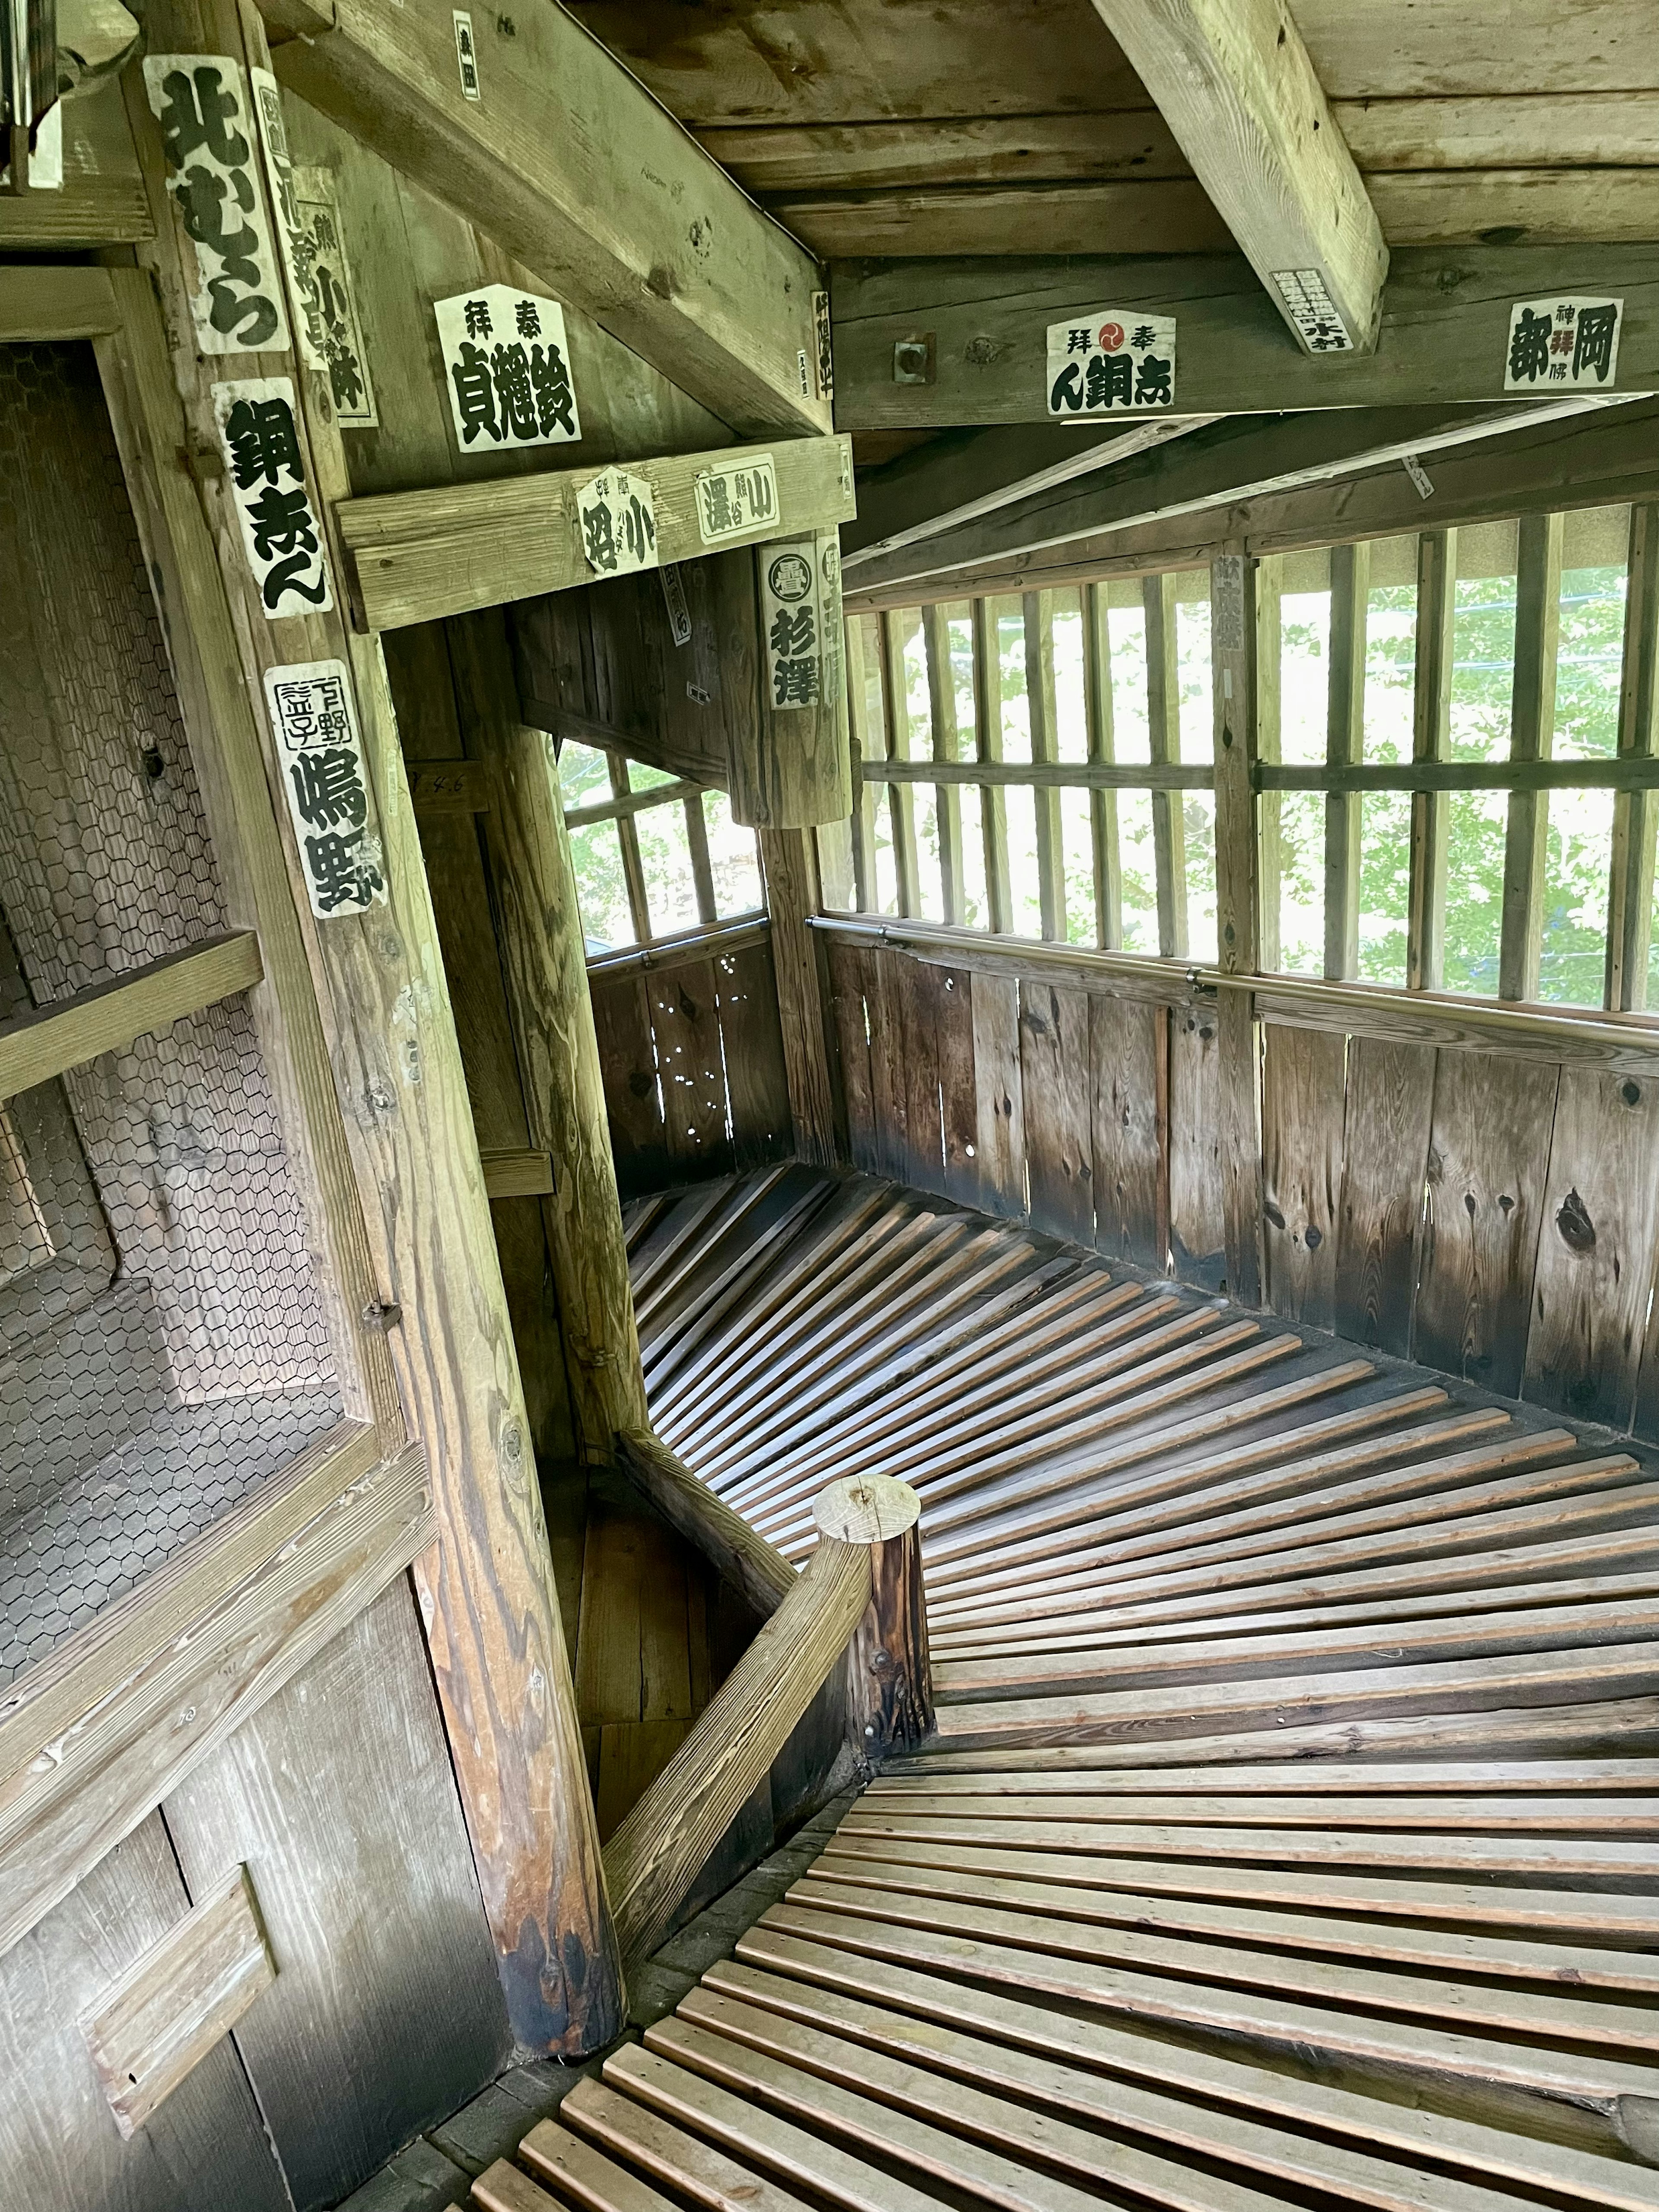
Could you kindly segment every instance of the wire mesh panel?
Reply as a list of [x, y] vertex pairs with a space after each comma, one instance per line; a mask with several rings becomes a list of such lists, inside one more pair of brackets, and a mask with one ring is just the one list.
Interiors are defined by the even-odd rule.
[[[0, 1683], [15, 1676], [274, 1472], [339, 1419], [340, 1397], [307, 1251], [307, 1233], [246, 1000], [235, 997], [5, 1103], [0, 1123]], [[226, 927], [223, 898], [154, 603], [89, 347], [0, 348], [0, 1017], [52, 1002], [192, 945]]]

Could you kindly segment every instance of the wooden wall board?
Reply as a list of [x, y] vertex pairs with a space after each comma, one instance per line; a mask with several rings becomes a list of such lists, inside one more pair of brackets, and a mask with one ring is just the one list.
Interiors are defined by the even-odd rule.
[[1267, 1024], [1262, 1068], [1261, 1141], [1267, 1304], [1279, 1316], [1328, 1330], [1334, 1327], [1338, 1237], [1343, 1162], [1346, 1040], [1338, 1036]]
[[1346, 1095], [1338, 1218], [1334, 1325], [1338, 1333], [1360, 1344], [1407, 1357], [1416, 1290], [1423, 1197], [1434, 1102], [1436, 1056], [1431, 1048], [1357, 1036], [1347, 1039]]
[[[333, 2203], [371, 2174], [398, 2145], [453, 2111], [499, 2069], [511, 2041], [492, 1947], [410, 1588], [401, 1580], [319, 1654], [308, 1668], [176, 1791], [162, 1809], [191, 1893], [201, 1895], [240, 1860], [250, 1868], [277, 1970], [276, 1979], [234, 2031], [299, 2212]], [[442, 2021], [442, 2033], [410, 2033], [412, 2021]]]
[[1030, 1220], [1039, 1230], [1079, 1243], [1092, 1244], [1095, 1236], [1094, 1164], [1091, 1089], [1090, 1000], [1083, 991], [1065, 989], [1046, 981], [1020, 986], [1019, 1028], [1022, 1090]]
[[246, 2075], [228, 2040], [220, 2040], [137, 2134], [125, 2141], [113, 2122], [76, 2020], [97, 2006], [151, 1944], [165, 1937], [189, 1911], [190, 1899], [159, 1813], [154, 1813], [90, 1869], [78, 1887], [0, 1961], [0, 2063], [6, 2087], [0, 2098], [0, 2158], [9, 2200], [33, 2212], [84, 2212], [91, 2205], [120, 2207], [120, 2212], [217, 2212], [231, 2203], [251, 2212], [291, 2212], [291, 2203]]
[[978, 1124], [979, 1100], [975, 1072], [972, 976], [967, 970], [936, 970], [939, 978], [934, 1007], [939, 1104], [944, 1155], [944, 1188], [946, 1194], [963, 1204], [978, 1206], [982, 1180], [979, 1154]]
[[665, 1147], [669, 1161], [680, 1174], [696, 1179], [730, 1171], [732, 1151], [727, 1132], [726, 1083], [722, 1066], [715, 969], [711, 960], [676, 969], [667, 976], [647, 976], [647, 994], [663, 1097]]
[[862, 947], [831, 945], [828, 952], [831, 1013], [847, 1126], [848, 1158], [854, 1166], [866, 1173], [877, 1172], [878, 1145], [869, 1040], [866, 1030], [866, 997], [872, 955]]
[[1177, 1279], [1212, 1290], [1218, 1289], [1226, 1272], [1220, 1146], [1219, 1060], [1217, 1017], [1213, 1008], [1176, 1009], [1170, 1023], [1170, 1054], [1168, 1162], [1170, 1255]]
[[1659, 1219], [1659, 1084], [1582, 1070], [1563, 1069], [1555, 1109], [1547, 1178], [1544, 1189], [1522, 1388], [1527, 1399], [1579, 1419], [1623, 1429], [1632, 1421]]
[[943, 995], [943, 970], [907, 959], [897, 964], [898, 1069], [904, 1090], [906, 1157], [909, 1166], [905, 1179], [916, 1188], [943, 1195], [946, 1188], [940, 1103], [937, 1023], [939, 1001]]
[[1024, 1114], [1019, 1014], [1020, 984], [1013, 975], [973, 974], [971, 990], [980, 1207], [989, 1213], [1018, 1217], [1027, 1211]]
[[612, 1149], [619, 1186], [625, 1196], [660, 1187], [668, 1178], [668, 1158], [650, 1016], [650, 992], [644, 972], [632, 971], [589, 981], [605, 1085]]
[[59, 104], [63, 136], [63, 183], [59, 189], [0, 194], [0, 252], [21, 252], [98, 248], [152, 238], [155, 226], [134, 149], [118, 83], [107, 80], [85, 88]]
[[1519, 1395], [1559, 1071], [1505, 1059], [1479, 1060], [1448, 1053], [1439, 1057], [1427, 1172], [1428, 1202], [1413, 1334], [1413, 1357], [1510, 1396]]
[[1169, 1200], [1167, 1170], [1168, 1010], [1091, 993], [1089, 1000], [1091, 1087], [1097, 1246], [1102, 1252], [1161, 1273], [1167, 1262]]
[[789, 1156], [793, 1150], [793, 1124], [772, 944], [766, 942], [716, 955], [714, 964], [719, 996], [719, 1020], [736, 1164], [739, 1170]]
[[903, 1058], [902, 994], [902, 961], [878, 957], [872, 961], [866, 1000], [870, 1045], [871, 1086], [878, 1165], [875, 1171], [902, 1182], [909, 1181], [912, 1161], [909, 1132], [909, 1092]]

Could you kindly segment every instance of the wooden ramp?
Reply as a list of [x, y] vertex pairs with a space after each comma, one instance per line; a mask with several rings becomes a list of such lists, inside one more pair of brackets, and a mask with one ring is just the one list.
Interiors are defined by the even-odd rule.
[[785, 1169], [642, 1205], [631, 1227], [654, 1417], [665, 1440], [792, 1556], [810, 1549], [806, 1502], [828, 1479], [866, 1468], [902, 1475], [921, 1492], [939, 1729], [927, 1747], [872, 1781], [810, 1871], [684, 2002], [476, 2185], [480, 2204], [524, 2212], [544, 2199], [605, 2212], [691, 2203], [742, 2212], [806, 2204], [886, 2212], [981, 2203], [1045, 2212], [1100, 2204], [1236, 2212], [1271, 2205], [1470, 2212], [1543, 2204], [1659, 2209], [1659, 1489], [1635, 1458], [1417, 1370], [1379, 1362], [884, 1185]]

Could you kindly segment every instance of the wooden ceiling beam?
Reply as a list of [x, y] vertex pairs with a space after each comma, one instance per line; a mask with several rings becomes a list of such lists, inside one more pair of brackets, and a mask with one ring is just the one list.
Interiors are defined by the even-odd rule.
[[[1389, 255], [1378, 222], [1285, 0], [1094, 0], [1095, 8], [1143, 82], [1212, 203], [1304, 350], [1328, 359], [1333, 316], [1340, 325], [1340, 350], [1369, 351], [1376, 343]], [[1322, 308], [1316, 328], [1304, 304], [1310, 301]]]
[[829, 429], [830, 404], [817, 394], [813, 295], [823, 281], [812, 256], [750, 199], [623, 67], [562, 8], [469, 11], [476, 52], [475, 95], [464, 92], [456, 40], [463, 19], [441, 0], [323, 0], [314, 36], [296, 18], [295, 0], [263, 0], [276, 46], [272, 67], [285, 85], [489, 235], [562, 300], [578, 307], [743, 435], [807, 434]]
[[1182, 416], [1129, 426], [1075, 431], [1064, 424], [1020, 425], [947, 434], [861, 478], [858, 486], [859, 514], [842, 526], [842, 553], [849, 586], [857, 567], [866, 562], [1127, 460], [1133, 455], [1204, 428], [1212, 416]]
[[[1311, 360], [1296, 348], [1246, 262], [1237, 257], [1012, 257], [836, 263], [832, 273], [837, 427], [848, 430], [927, 429], [1048, 421], [1045, 335], [1048, 325], [1105, 304], [1177, 320], [1176, 407], [1183, 413], [1219, 414], [1373, 405], [1483, 404], [1503, 399], [1511, 305], [1550, 295], [1622, 297], [1625, 305], [1616, 374], [1606, 390], [1626, 394], [1659, 390], [1659, 245], [1432, 246], [1398, 251], [1393, 258], [1375, 351]], [[914, 362], [925, 347], [929, 382], [895, 381]], [[1111, 418], [1126, 428], [1148, 418], [1123, 412]]]
[[928, 593], [957, 587], [953, 571], [1049, 553], [1074, 541], [1276, 493], [1332, 481], [1362, 471], [1516, 432], [1587, 410], [1587, 402], [1568, 399], [1537, 408], [1395, 407], [1218, 419], [1172, 451], [1125, 454], [1110, 471], [1045, 490], [846, 569], [845, 591], [891, 586], [909, 576], [925, 579]]

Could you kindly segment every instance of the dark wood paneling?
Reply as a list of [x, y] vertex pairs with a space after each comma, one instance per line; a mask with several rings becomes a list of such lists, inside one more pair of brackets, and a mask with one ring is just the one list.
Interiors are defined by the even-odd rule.
[[1103, 1252], [1160, 1272], [1167, 1260], [1167, 1010], [1095, 994], [1090, 998], [1090, 1051], [1097, 1246]]
[[1342, 1171], [1346, 1039], [1335, 1034], [1267, 1025], [1262, 1072], [1261, 1129], [1266, 1302], [1279, 1316], [1327, 1329], [1334, 1327], [1338, 1215]]
[[625, 1197], [665, 1186], [671, 1179], [650, 1015], [650, 998], [644, 974], [633, 972], [589, 980], [618, 1186]]
[[[300, 2212], [338, 2201], [412, 2136], [452, 2112], [496, 2071], [511, 2044], [501, 1985], [410, 1586], [401, 1578], [166, 1801], [162, 1811], [191, 1895], [202, 1895], [240, 1861], [250, 1868], [278, 1973], [234, 2033]], [[240, 2203], [240, 2178], [217, 2201]]]
[[847, 1125], [848, 1157], [854, 1166], [866, 1172], [876, 1173], [880, 1142], [875, 1121], [870, 1044], [866, 1026], [866, 998], [873, 956], [861, 947], [831, 946], [828, 960], [831, 1006]]
[[647, 975], [647, 984], [657, 1064], [661, 1079], [666, 1153], [679, 1178], [693, 1181], [731, 1171], [732, 1148], [726, 1131], [727, 1102], [721, 1051], [715, 972], [712, 959]]
[[1017, 1218], [1026, 1212], [1025, 1145], [1019, 1028], [1019, 986], [1014, 977], [977, 973], [971, 981], [980, 1207], [988, 1212]]
[[1170, 1249], [1175, 1273], [1181, 1280], [1218, 1291], [1226, 1275], [1224, 1205], [1219, 1152], [1221, 1127], [1217, 1016], [1211, 1009], [1179, 1008], [1170, 1018], [1168, 1160]]
[[981, 1179], [978, 1146], [978, 1096], [975, 1070], [973, 977], [967, 970], [940, 969], [934, 1012], [939, 1103], [944, 1156], [944, 1190], [960, 1204], [979, 1206]]
[[788, 1156], [792, 1150], [793, 1127], [773, 951], [769, 943], [761, 943], [720, 955], [714, 963], [723, 1060], [736, 1164], [741, 1170]]
[[1434, 1100], [1436, 1055], [1431, 1048], [1352, 1036], [1348, 1041], [1342, 1187], [1339, 1210], [1334, 1325], [1339, 1334], [1403, 1358], [1409, 1353], [1428, 1148]]

